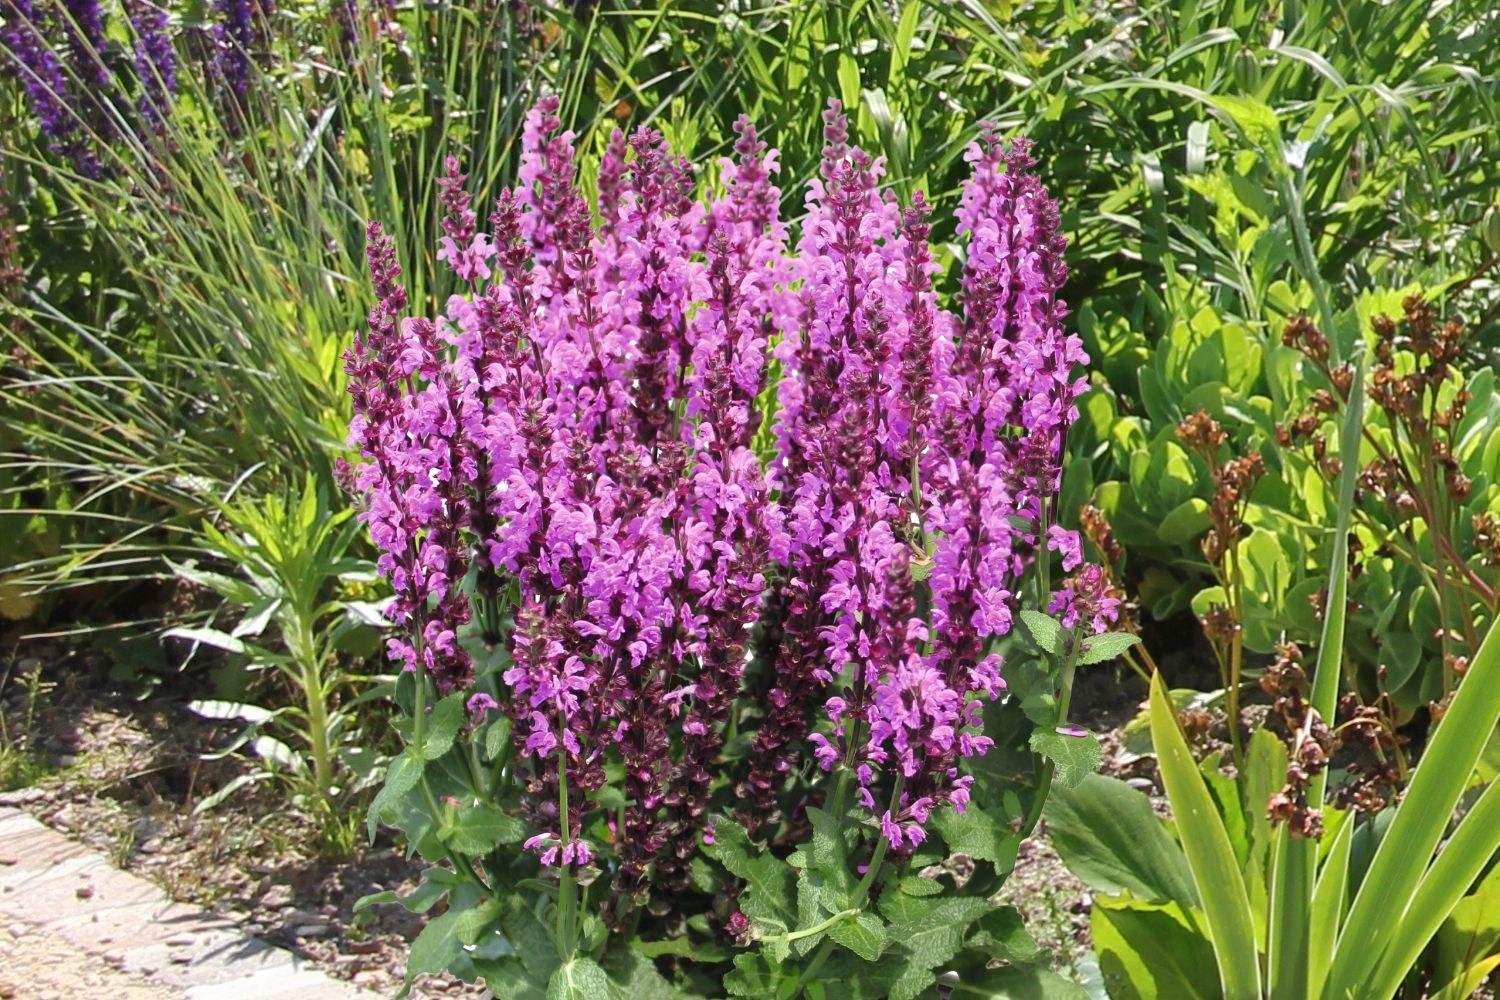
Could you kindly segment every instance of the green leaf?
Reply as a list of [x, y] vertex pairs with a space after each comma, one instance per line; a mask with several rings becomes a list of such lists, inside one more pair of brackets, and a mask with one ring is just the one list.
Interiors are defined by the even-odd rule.
[[1063, 652], [1064, 631], [1059, 623], [1049, 616], [1037, 610], [1028, 608], [1020, 610], [1019, 615], [1028, 633], [1041, 649], [1055, 656], [1061, 656]]
[[485, 728], [483, 740], [483, 753], [485, 761], [493, 761], [498, 758], [510, 737], [511, 729], [511, 720], [503, 716], [499, 716], [489, 723]]
[[999, 870], [1007, 872], [1013, 868], [1020, 841], [1019, 835], [1006, 821], [971, 801], [963, 813], [959, 813], [949, 804], [932, 813], [932, 824], [952, 852], [993, 863]]
[[1097, 896], [1091, 916], [1092, 937], [1109, 996], [1115, 1000], [1153, 1000], [1170, 997], [1185, 1000], [1217, 1000], [1221, 997], [1214, 953], [1199, 911], [1183, 909], [1177, 902], [1153, 903], [1134, 899]]
[[549, 979], [546, 996], [547, 1000], [612, 1000], [609, 981], [604, 969], [589, 957], [579, 957], [559, 966]]
[[874, 914], [867, 911], [862, 911], [853, 917], [835, 923], [829, 930], [829, 937], [867, 961], [878, 961], [888, 942], [884, 923]]
[[1162, 542], [1174, 546], [1185, 546], [1208, 529], [1212, 523], [1208, 514], [1209, 506], [1206, 501], [1198, 497], [1190, 497], [1172, 510], [1163, 518], [1157, 529], [1157, 534]]
[[760, 921], [783, 931], [796, 925], [797, 909], [795, 905], [795, 882], [791, 871], [785, 863], [772, 855], [760, 852], [751, 843], [743, 827], [731, 820], [722, 820], [715, 827], [715, 844], [705, 850], [735, 876], [746, 882], [745, 892], [740, 899], [741, 909], [752, 922]]
[[959, 975], [960, 986], [952, 992], [953, 999], [980, 998], [987, 1000], [1088, 1000], [1090, 994], [1079, 985], [1045, 968], [1030, 963], [993, 969], [981, 968], [962, 970]]
[[1083, 651], [1078, 662], [1082, 665], [1102, 663], [1116, 658], [1141, 641], [1139, 637], [1128, 633], [1108, 632], [1091, 636], [1084, 640]]
[[1026, 928], [1024, 920], [1014, 907], [1004, 906], [984, 914], [976, 924], [973, 931], [965, 943], [966, 949], [984, 954], [988, 960], [1012, 963], [1025, 963], [1035, 961], [1042, 957], [1042, 949]]
[[428, 717], [424, 743], [420, 749], [421, 755], [427, 760], [435, 760], [443, 756], [452, 748], [465, 714], [463, 693], [454, 693], [440, 701], [433, 707]]
[[1348, 902], [1349, 862], [1355, 824], [1346, 820], [1337, 830], [1314, 889], [1309, 921], [1308, 974], [1310, 996], [1320, 996], [1334, 952]]
[[177, 638], [214, 647], [231, 653], [248, 654], [254, 653], [256, 649], [242, 640], [220, 630], [206, 627], [200, 628], [180, 627], [168, 630], [162, 634], [164, 638]]
[[473, 856], [486, 854], [499, 846], [519, 843], [527, 838], [528, 828], [524, 821], [483, 804], [459, 808], [453, 821], [438, 830], [440, 839], [454, 851]]
[[407, 967], [403, 988], [398, 995], [398, 999], [407, 995], [416, 976], [423, 974], [446, 971], [451, 963], [457, 960], [462, 952], [462, 943], [455, 932], [459, 916], [458, 911], [450, 911], [428, 922], [411, 946], [408, 954]]
[[353, 913], [358, 915], [375, 906], [387, 904], [398, 903], [402, 901], [402, 896], [391, 890], [385, 890], [360, 897], [354, 904]]
[[498, 958], [474, 958], [473, 963], [477, 975], [482, 978], [489, 993], [495, 997], [504, 997], [508, 1000], [546, 1000], [546, 994], [542, 986], [532, 980], [520, 958], [515, 956], [503, 956]]
[[493, 899], [459, 912], [454, 928], [455, 935], [463, 945], [474, 945], [488, 933], [492, 933], [502, 913], [502, 903]]
[[1102, 762], [1102, 749], [1094, 734], [1087, 732], [1077, 735], [1052, 730], [1040, 729], [1033, 732], [1029, 741], [1030, 748], [1036, 753], [1052, 761], [1055, 767], [1055, 783], [1063, 788], [1075, 787], [1089, 775], [1097, 772]]
[[673, 956], [687, 958], [694, 961], [710, 963], [725, 961], [729, 958], [729, 953], [725, 948], [714, 942], [699, 942], [687, 936], [654, 941], [644, 941], [634, 938], [630, 943], [632, 949], [649, 959], [665, 956]]
[[[1426, 882], [1427, 868], [1500, 714], [1500, 629], [1492, 628], [1473, 658], [1467, 673], [1415, 770], [1406, 793], [1351, 906], [1327, 983], [1337, 996], [1364, 992], [1382, 954], [1398, 940], [1402, 949], [1421, 948], [1436, 926], [1418, 941], [1415, 926], [1392, 920], [1391, 914], [1407, 914], [1417, 896], [1430, 909], [1445, 912], [1458, 900], [1449, 881]], [[1452, 844], [1432, 867], [1449, 878], [1468, 869], [1476, 855], [1488, 860], [1500, 845], [1500, 822], [1466, 831], [1475, 815], [1471, 813], [1452, 837], [1456, 843], [1462, 835], [1465, 851], [1450, 859]], [[1425, 893], [1419, 890], [1419, 884], [1430, 886]]]
[[354, 906], [354, 913], [359, 914], [377, 905], [399, 903], [410, 912], [424, 913], [460, 881], [460, 877], [449, 869], [433, 867], [422, 872], [422, 880], [412, 892], [403, 897], [393, 891], [388, 890], [361, 897]]
[[795, 972], [787, 970], [779, 963], [771, 963], [760, 953], [748, 952], [737, 955], [734, 960], [734, 969], [724, 978], [724, 987], [730, 995], [751, 998], [755, 1000], [792, 1000], [798, 989], [798, 977]]
[[934, 879], [918, 876], [908, 876], [898, 880], [895, 884], [898, 891], [916, 897], [922, 898], [941, 894], [943, 890], [943, 885]]
[[929, 987], [935, 978], [927, 967], [898, 952], [890, 952], [879, 962], [869, 963], [847, 952], [837, 952], [822, 967], [815, 980], [808, 983], [805, 993], [808, 1000], [912, 1000]]
[[895, 892], [888, 891], [881, 894], [879, 909], [888, 922], [887, 933], [889, 938], [899, 943], [911, 960], [925, 968], [934, 968], [952, 959], [959, 951], [970, 925], [993, 907], [986, 900], [962, 897], [920, 899]]
[[809, 866], [819, 870], [835, 870], [847, 873], [846, 857], [847, 849], [842, 826], [837, 820], [821, 808], [812, 807], [807, 809], [807, 816], [813, 828], [813, 835], [806, 853]]
[[1160, 673], [1154, 676], [1151, 689], [1151, 729], [1158, 762], [1197, 892], [1202, 902], [1226, 1000], [1258, 1000], [1260, 993], [1260, 972], [1255, 930], [1247, 892], [1228, 834], [1184, 738]]
[[386, 805], [393, 804], [417, 786], [427, 763], [406, 752], [394, 758], [387, 769], [385, 783], [368, 808], [367, 817], [368, 836], [372, 841]]
[[1095, 891], [1113, 894], [1125, 892], [1144, 900], [1173, 900], [1187, 907], [1199, 905], [1185, 855], [1154, 812], [1148, 797], [1119, 779], [1090, 774], [1074, 789], [1055, 789], [1047, 804], [1045, 813], [1050, 840], [1069, 870]]
[[660, 975], [652, 961], [637, 951], [617, 948], [610, 950], [600, 963], [608, 976], [612, 1000], [676, 1000], [678, 994], [669, 982]]

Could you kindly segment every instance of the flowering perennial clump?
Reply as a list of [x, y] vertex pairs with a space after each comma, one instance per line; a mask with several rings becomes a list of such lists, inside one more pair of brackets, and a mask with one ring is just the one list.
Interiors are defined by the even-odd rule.
[[577, 872], [606, 852], [615, 895], [610, 921], [688, 885], [699, 843], [714, 841], [714, 801], [731, 735], [747, 742], [746, 765], [730, 779], [740, 826], [752, 832], [791, 822], [782, 793], [803, 762], [831, 774], [825, 809], [861, 808], [895, 857], [917, 850], [938, 807], [966, 808], [973, 780], [958, 765], [988, 749], [980, 709], [1006, 689], [994, 640], [1010, 631], [1024, 567], [1050, 549], [1073, 576], [1048, 600], [1070, 629], [1102, 631], [1118, 612], [1097, 567], [1083, 567], [1080, 539], [1054, 522], [1065, 433], [1074, 419], [1082, 345], [1064, 330], [1062, 241], [1056, 207], [1033, 174], [1028, 144], [985, 131], [971, 148], [957, 231], [968, 247], [953, 311], [939, 305], [929, 206], [919, 194], [904, 206], [881, 185], [885, 163], [853, 146], [838, 102], [825, 115], [826, 146], [795, 241], [781, 214], [777, 156], [744, 118], [710, 188], [654, 129], [614, 134], [603, 151], [594, 207], [577, 190], [573, 144], [549, 98], [528, 115], [517, 188], [498, 193], [484, 233], [457, 160], [448, 159], [441, 194], [444, 235], [437, 253], [459, 284], [439, 317], [408, 316], [392, 241], [371, 223], [367, 253], [378, 299], [346, 362], [356, 411], [350, 439], [363, 458], [352, 475], [404, 635], [391, 641], [392, 656], [464, 699], [473, 724], [508, 719], [531, 848], [544, 866]]

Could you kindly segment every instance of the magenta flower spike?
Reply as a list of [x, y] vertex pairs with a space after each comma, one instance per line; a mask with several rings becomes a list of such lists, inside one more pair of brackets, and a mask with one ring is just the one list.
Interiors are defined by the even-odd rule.
[[[689, 164], [653, 129], [614, 134], [603, 146], [594, 208], [577, 191], [573, 142], [549, 97], [527, 115], [517, 188], [501, 192], [482, 232], [458, 161], [449, 158], [440, 184], [444, 234], [436, 251], [459, 288], [436, 318], [409, 317], [391, 242], [372, 223], [368, 253], [377, 302], [346, 360], [356, 411], [349, 442], [363, 456], [354, 478], [406, 638], [392, 641], [393, 656], [462, 695], [472, 726], [498, 711], [510, 720], [533, 850], [543, 866], [571, 871], [607, 856], [620, 921], [656, 887], [681, 892], [698, 849], [715, 840], [711, 798], [733, 720], [755, 720], [737, 787], [740, 824], [752, 832], [775, 821], [787, 780], [806, 761], [840, 777], [828, 805], [863, 809], [898, 855], [921, 845], [935, 809], [967, 806], [971, 783], [960, 763], [989, 749], [981, 709], [1006, 689], [994, 641], [1011, 630], [1023, 568], [1052, 551], [1073, 576], [1052, 602], [1065, 624], [1103, 629], [1115, 609], [1075, 535], [1053, 523], [1066, 431], [1076, 417], [1083, 348], [1064, 328], [1062, 237], [1024, 140], [1005, 148], [988, 128], [971, 148], [957, 230], [966, 247], [955, 312], [939, 304], [930, 207], [920, 194], [904, 205], [882, 185], [886, 164], [853, 146], [838, 102], [825, 113], [825, 150], [796, 239], [780, 217], [777, 156], [744, 118], [708, 198]], [[469, 636], [506, 652], [502, 668], [481, 668]], [[603, 818], [597, 796], [613, 780], [619, 793]]]

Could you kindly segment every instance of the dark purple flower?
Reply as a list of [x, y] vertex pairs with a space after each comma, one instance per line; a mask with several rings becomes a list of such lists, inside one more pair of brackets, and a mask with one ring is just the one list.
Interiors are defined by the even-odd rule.
[[130, 0], [128, 7], [135, 37], [134, 63], [141, 85], [139, 108], [141, 115], [148, 123], [160, 126], [169, 112], [172, 97], [177, 91], [175, 55], [171, 39], [167, 30], [168, 17], [165, 8], [149, 0]]
[[82, 122], [74, 107], [75, 95], [68, 73], [46, 33], [49, 19], [38, 12], [31, 0], [0, 0], [0, 12], [5, 19], [4, 39], [13, 64], [48, 142], [48, 147], [54, 154], [69, 160], [80, 173], [90, 178], [102, 175], [102, 167], [82, 127]]

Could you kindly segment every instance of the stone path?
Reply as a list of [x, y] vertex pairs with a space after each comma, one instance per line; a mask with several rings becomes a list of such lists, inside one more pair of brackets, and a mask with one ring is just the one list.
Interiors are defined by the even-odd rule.
[[0, 808], [0, 1000], [69, 1000], [94, 997], [115, 1000], [377, 1000], [379, 995], [342, 983], [305, 967], [293, 954], [243, 935], [233, 923], [188, 906], [171, 902], [155, 885], [113, 868], [106, 859], [46, 827], [19, 809]]

